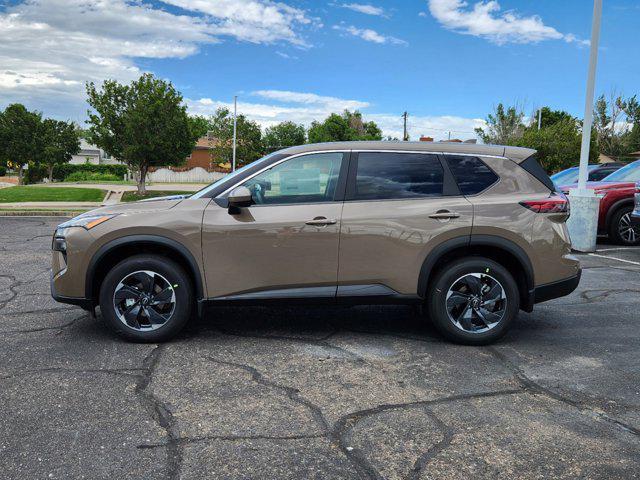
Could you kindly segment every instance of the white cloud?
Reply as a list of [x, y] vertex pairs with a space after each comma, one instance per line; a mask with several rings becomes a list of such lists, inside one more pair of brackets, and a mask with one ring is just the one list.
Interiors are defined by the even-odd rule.
[[381, 34], [371, 29], [362, 29], [354, 26], [338, 25], [334, 25], [333, 29], [344, 32], [346, 34], [360, 38], [366, 41], [381, 44], [403, 45], [407, 45], [407, 42], [398, 38]]
[[302, 46], [307, 46], [306, 42], [300, 37], [296, 30], [301, 25], [308, 25], [314, 22], [314, 19], [309, 18], [304, 10], [268, 0], [162, 0], [164, 3], [179, 7], [190, 12], [196, 12], [206, 15], [210, 20], [212, 33], [219, 35], [226, 35], [234, 37], [240, 40], [258, 43], [272, 43], [278, 41], [283, 41]]
[[12, 102], [21, 102], [50, 114], [71, 113], [78, 120], [84, 117], [84, 82], [89, 81], [100, 82], [109, 77], [126, 83], [140, 75], [139, 59], [149, 58], [182, 58], [196, 54], [202, 45], [218, 43], [228, 36], [243, 41], [264, 43], [281, 42], [300, 46], [306, 44], [299, 33], [300, 27], [314, 23], [304, 11], [267, 0], [220, 0], [215, 2], [174, 0], [164, 2], [181, 8], [183, 12], [173, 13], [141, 1], [117, 0], [28, 0], [14, 5], [0, 7], [0, 107]]
[[[239, 101], [238, 112], [257, 122], [264, 128], [268, 127], [283, 121], [292, 121], [303, 124], [308, 127], [313, 120], [322, 121], [331, 113], [339, 113], [345, 109], [370, 109], [370, 105], [367, 101], [349, 100], [309, 93], [272, 90], [254, 92], [250, 95], [274, 101], [278, 103], [267, 103]], [[447, 138], [450, 130], [452, 138], [468, 139], [475, 138], [474, 128], [486, 126], [483, 120], [453, 116], [410, 116], [408, 125], [412, 139], [416, 140], [423, 134], [439, 140]], [[402, 138], [403, 128], [402, 118], [399, 114], [379, 113], [364, 111], [363, 114], [366, 120], [374, 120], [381, 128], [385, 136]], [[233, 108], [232, 103], [206, 98], [196, 100], [186, 99], [190, 114], [210, 115], [219, 107]]]
[[349, 9], [360, 13], [375, 16], [388, 16], [388, 15], [383, 8], [375, 6], [369, 4], [349, 3], [344, 4], [338, 5], [343, 8]]
[[461, 0], [428, 0], [429, 11], [436, 20], [446, 28], [459, 33], [485, 38], [494, 43], [501, 45], [507, 43], [535, 43], [546, 40], [563, 40], [569, 43], [576, 42], [582, 44], [589, 43], [578, 39], [574, 34], [564, 34], [552, 27], [545, 24], [538, 15], [522, 16], [512, 10], [505, 11], [500, 13], [501, 8], [498, 0], [480, 1], [470, 7], [468, 2]]
[[260, 90], [252, 93], [255, 96], [284, 103], [293, 103], [310, 105], [314, 105], [322, 108], [328, 111], [341, 111], [345, 109], [354, 110], [362, 109], [368, 107], [370, 103], [354, 100], [346, 100], [329, 96], [322, 96], [311, 93], [305, 93], [277, 90]]

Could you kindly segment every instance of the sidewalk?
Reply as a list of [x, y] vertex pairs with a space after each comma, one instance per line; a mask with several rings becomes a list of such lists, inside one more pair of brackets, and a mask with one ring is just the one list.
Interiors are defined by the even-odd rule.
[[[60, 187], [94, 188], [104, 190], [116, 192], [135, 191], [137, 190], [137, 186], [133, 184], [132, 185], [122, 184], [111, 184], [107, 183], [103, 184], [97, 183], [85, 183], [61, 182], [59, 183], [46, 183], [38, 184], [38, 186], [51, 187], [51, 188]], [[155, 184], [146, 185], [146, 190], [157, 191], [181, 191], [196, 192], [209, 184], [183, 183], [153, 183]]]

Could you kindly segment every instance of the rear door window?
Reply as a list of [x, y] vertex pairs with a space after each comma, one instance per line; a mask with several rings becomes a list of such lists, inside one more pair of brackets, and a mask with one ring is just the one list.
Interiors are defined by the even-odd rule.
[[368, 200], [401, 199], [442, 196], [444, 172], [437, 155], [414, 153], [376, 152], [360, 152], [357, 157], [355, 172], [355, 181], [351, 186], [348, 199], [355, 200]]
[[498, 181], [499, 177], [483, 162], [477, 157], [445, 155], [449, 167], [463, 195], [475, 195], [485, 190]]

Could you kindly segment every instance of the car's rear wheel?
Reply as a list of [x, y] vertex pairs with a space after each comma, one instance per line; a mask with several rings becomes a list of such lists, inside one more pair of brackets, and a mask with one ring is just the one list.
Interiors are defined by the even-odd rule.
[[611, 223], [609, 229], [609, 238], [619, 244], [631, 246], [640, 245], [640, 229], [632, 225], [631, 218], [633, 207], [629, 205], [629, 206], [622, 207], [615, 212], [611, 220]]
[[192, 285], [189, 277], [179, 265], [165, 257], [153, 255], [140, 255], [128, 258], [119, 263], [106, 275], [100, 290], [100, 305], [102, 317], [107, 325], [117, 334], [129, 340], [143, 342], [157, 342], [166, 340], [174, 336], [185, 326], [191, 315], [193, 300]]
[[517, 284], [512, 275], [503, 266], [492, 260], [481, 257], [468, 257], [447, 265], [438, 272], [430, 285], [427, 298], [427, 305], [430, 317], [436, 328], [447, 338], [455, 342], [471, 345], [481, 345], [491, 343], [505, 334], [519, 310], [519, 293]]

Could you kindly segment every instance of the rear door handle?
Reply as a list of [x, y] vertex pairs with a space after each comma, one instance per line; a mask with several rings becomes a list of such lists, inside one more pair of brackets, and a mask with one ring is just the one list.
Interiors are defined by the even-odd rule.
[[452, 212], [447, 210], [440, 210], [433, 214], [429, 215], [429, 218], [438, 219], [450, 219], [459, 218], [460, 214], [456, 212]]
[[333, 219], [328, 219], [325, 217], [316, 217], [312, 220], [311, 220], [304, 222], [308, 225], [317, 226], [321, 226], [332, 225], [337, 223], [337, 220]]

